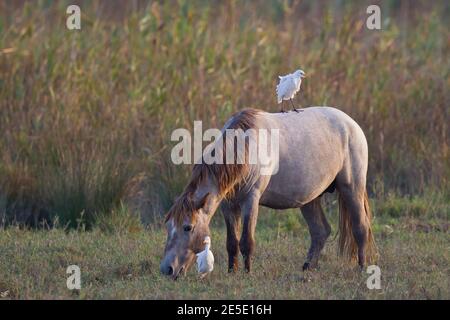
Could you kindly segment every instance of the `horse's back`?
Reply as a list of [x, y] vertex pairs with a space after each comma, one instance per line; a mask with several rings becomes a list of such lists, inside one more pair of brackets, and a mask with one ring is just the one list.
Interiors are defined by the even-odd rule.
[[350, 149], [356, 147], [361, 153], [360, 157], [367, 158], [367, 144], [362, 130], [354, 120], [342, 111], [331, 107], [311, 107], [304, 109], [299, 109], [299, 112], [277, 113], [262, 113], [263, 125], [269, 128], [279, 129], [279, 144], [278, 171], [268, 179], [270, 179], [261, 199], [262, 204], [277, 208], [284, 208], [300, 206], [314, 199], [326, 190], [334, 180], [343, 167], [349, 156]]
[[325, 107], [311, 107], [304, 109], [298, 109], [299, 112], [275, 113], [264, 113], [269, 121], [267, 126], [280, 129], [280, 136], [286, 147], [290, 147], [291, 149], [284, 151], [292, 152], [292, 147], [297, 145], [307, 148], [302, 151], [311, 152], [316, 149], [323, 149], [330, 146], [331, 142], [341, 149], [347, 148], [351, 143], [353, 147], [360, 144], [362, 148], [367, 147], [367, 142], [364, 133], [358, 124], [348, 115], [342, 111], [336, 108], [323, 106]]
[[317, 133], [317, 126], [322, 124], [335, 130], [338, 130], [341, 134], [345, 134], [348, 129], [352, 129], [361, 130], [358, 124], [348, 115], [342, 111], [333, 107], [317, 106], [301, 109], [297, 109], [298, 112], [293, 111], [282, 113], [263, 113], [266, 117], [274, 119], [278, 123], [279, 127], [287, 130], [288, 131], [293, 128], [304, 130], [311, 127]]

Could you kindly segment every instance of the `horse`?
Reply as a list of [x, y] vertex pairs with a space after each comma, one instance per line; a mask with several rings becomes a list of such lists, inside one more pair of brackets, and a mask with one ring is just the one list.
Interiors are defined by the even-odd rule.
[[[164, 253], [160, 266], [161, 273], [176, 279], [180, 274], [185, 274], [194, 261], [195, 254], [203, 250], [202, 242], [205, 237], [210, 235], [209, 222], [220, 205], [225, 221], [227, 233], [226, 247], [228, 254], [228, 272], [238, 271], [239, 250], [243, 257], [245, 271], [250, 272], [255, 248], [255, 231], [259, 205], [275, 209], [299, 208], [309, 228], [311, 243], [302, 270], [317, 268], [320, 253], [332, 231], [321, 206], [321, 196], [326, 192], [338, 191], [339, 209], [339, 229], [338, 252], [352, 263], [357, 261], [361, 269], [369, 262], [375, 259], [377, 252], [371, 227], [371, 214], [366, 187], [366, 179], [368, 167], [368, 145], [362, 129], [351, 117], [336, 108], [328, 107], [307, 107], [296, 112], [280, 113], [270, 113], [255, 109], [246, 109], [235, 114], [227, 121], [222, 129], [222, 138], [231, 130], [267, 129], [270, 133], [277, 128], [279, 148], [277, 155], [270, 154], [270, 163], [262, 175], [261, 162], [252, 163], [248, 161], [250, 139], [245, 140], [245, 160], [232, 163], [208, 163], [201, 161], [193, 166], [191, 178], [181, 195], [177, 198], [165, 217], [167, 237]], [[220, 150], [224, 159], [229, 152], [223, 139], [218, 140]], [[234, 159], [239, 161], [238, 155], [234, 154]], [[259, 130], [255, 139], [260, 139]]]

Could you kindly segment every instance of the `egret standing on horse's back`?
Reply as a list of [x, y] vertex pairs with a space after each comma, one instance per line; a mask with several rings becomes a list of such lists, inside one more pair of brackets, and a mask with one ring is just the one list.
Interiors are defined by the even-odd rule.
[[[302, 78], [304, 78], [307, 76], [303, 70], [299, 69], [293, 73], [283, 76], [279, 76], [280, 81], [276, 88], [277, 98], [278, 104], [282, 103], [284, 99], [285, 100], [290, 100], [294, 111], [298, 112], [292, 103], [292, 99], [300, 89]], [[284, 111], [282, 107], [282, 113]]]

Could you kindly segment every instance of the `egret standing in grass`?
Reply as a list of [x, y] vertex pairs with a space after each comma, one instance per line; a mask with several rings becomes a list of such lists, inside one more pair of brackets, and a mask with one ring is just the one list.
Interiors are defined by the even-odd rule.
[[[293, 73], [283, 76], [279, 76], [280, 81], [276, 88], [276, 91], [278, 100], [278, 104], [282, 103], [284, 99], [285, 100], [290, 100], [292, 107], [294, 111], [298, 112], [293, 104], [292, 99], [300, 89], [302, 78], [307, 77], [304, 71], [299, 69]], [[285, 112], [282, 107], [281, 112]]]
[[199, 253], [196, 254], [197, 258], [197, 266], [198, 272], [200, 275], [200, 279], [204, 278], [207, 274], [213, 271], [214, 259], [214, 257], [212, 251], [210, 251], [211, 240], [209, 236], [206, 236], [203, 242], [205, 245], [205, 249]]

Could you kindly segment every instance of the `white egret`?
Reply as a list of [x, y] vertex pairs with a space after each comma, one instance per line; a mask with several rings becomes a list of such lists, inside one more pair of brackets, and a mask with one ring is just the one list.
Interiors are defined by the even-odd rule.
[[202, 251], [196, 254], [197, 258], [197, 268], [198, 272], [200, 275], [200, 279], [204, 278], [207, 274], [213, 271], [214, 259], [214, 257], [212, 251], [210, 250], [211, 240], [209, 236], [206, 236], [203, 242], [205, 245], [205, 249]]
[[[278, 100], [278, 104], [282, 103], [284, 99], [285, 100], [290, 100], [294, 111], [299, 112], [295, 108], [293, 104], [292, 99], [300, 89], [302, 78], [304, 78], [307, 76], [303, 70], [299, 69], [293, 73], [283, 76], [279, 76], [280, 81], [276, 88], [276, 91]], [[282, 107], [281, 112], [285, 112]]]

